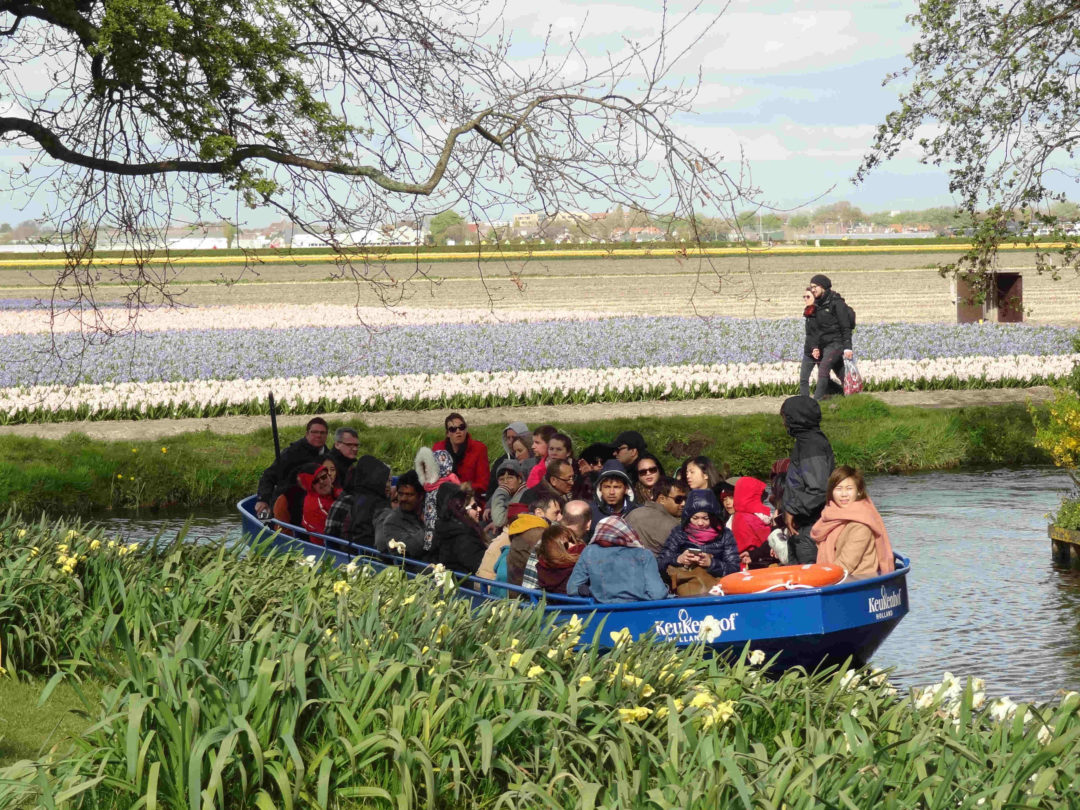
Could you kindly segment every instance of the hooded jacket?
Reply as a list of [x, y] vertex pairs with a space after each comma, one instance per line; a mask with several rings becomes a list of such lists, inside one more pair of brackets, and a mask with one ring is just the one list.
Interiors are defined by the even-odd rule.
[[[721, 577], [740, 570], [740, 562], [734, 536], [724, 525], [727, 515], [716, 496], [711, 490], [704, 489], [691, 491], [684, 506], [680, 525], [673, 529], [656, 558], [659, 573], [666, 575], [667, 566], [678, 565], [678, 558], [684, 551], [690, 549], [702, 551], [712, 556], [712, 561], [707, 570], [713, 577]], [[701, 545], [692, 541], [685, 530], [692, 516], [700, 511], [710, 515], [712, 525], [720, 532], [714, 539]]]
[[458, 459], [454, 459], [447, 440], [443, 440], [434, 444], [432, 448], [435, 451], [443, 450], [451, 455], [453, 462], [453, 471], [461, 481], [470, 483], [478, 500], [482, 501], [488, 489], [490, 481], [490, 473], [487, 446], [483, 443], [473, 439], [470, 434], [466, 432], [464, 454]]
[[[318, 473], [302, 472], [297, 475], [298, 484], [304, 489], [306, 493], [303, 503], [302, 528], [308, 531], [320, 534], [326, 533], [326, 523], [330, 509], [341, 492], [340, 488], [334, 487], [329, 494], [322, 495], [314, 491], [313, 486], [314, 477]], [[318, 538], [310, 538], [310, 541], [319, 545], [323, 545], [323, 541]]]
[[784, 480], [783, 511], [793, 516], [796, 526], [804, 526], [817, 520], [825, 503], [828, 479], [834, 467], [834, 456], [830, 443], [820, 428], [821, 412], [819, 403], [809, 396], [793, 396], [784, 401], [781, 412], [787, 431], [795, 440], [788, 469]]
[[[846, 304], [841, 296], [830, 289], [826, 289], [822, 296], [814, 301], [813, 328], [817, 335], [817, 347], [822, 349], [831, 344], [841, 344], [846, 351], [852, 348], [852, 327]], [[812, 327], [808, 325], [808, 336]]]
[[287, 489], [295, 480], [295, 471], [306, 463], [319, 461], [326, 453], [325, 446], [317, 448], [308, 443], [305, 437], [293, 442], [284, 449], [276, 460], [260, 476], [257, 489], [257, 499], [273, 505], [275, 499]]
[[470, 525], [452, 508], [452, 502], [455, 497], [461, 498], [461, 488], [458, 484], [447, 483], [439, 488], [436, 501], [438, 516], [434, 532], [433, 550], [437, 555], [438, 562], [453, 570], [470, 574], [474, 574], [480, 566], [486, 548], [480, 527], [476, 524]]
[[732, 529], [738, 552], [742, 552], [757, 548], [767, 542], [771, 527], [768, 520], [769, 508], [761, 499], [767, 487], [764, 482], [749, 476], [743, 476], [736, 482], [733, 500], [735, 512], [732, 518]]
[[385, 493], [391, 470], [385, 463], [371, 455], [365, 455], [356, 460], [345, 480], [345, 486], [329, 513], [326, 523], [326, 533], [347, 540], [351, 543], [374, 548], [374, 524], [383, 511], [390, 508], [390, 503]]
[[[611, 459], [605, 463], [600, 473], [597, 477], [591, 506], [593, 531], [604, 518], [616, 515], [625, 518], [628, 513], [639, 506], [635, 499], [632, 482], [623, 465], [617, 459]], [[626, 486], [626, 493], [621, 504], [613, 508], [603, 501], [601, 490], [601, 486], [608, 478], [617, 478], [623, 481]]]
[[[516, 435], [529, 434], [528, 426], [522, 422], [511, 422], [504, 427], [500, 434], [500, 439], [503, 449], [503, 453], [496, 453], [492, 459], [489, 472], [489, 489], [493, 492], [497, 484], [497, 471], [502, 461], [514, 458], [513, 449], [504, 437], [507, 430], [513, 430]], [[528, 470], [523, 470], [523, 480], [528, 474]]]

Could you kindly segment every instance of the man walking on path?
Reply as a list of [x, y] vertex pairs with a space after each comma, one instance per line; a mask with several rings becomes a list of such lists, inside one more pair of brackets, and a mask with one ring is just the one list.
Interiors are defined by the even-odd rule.
[[817, 558], [817, 547], [810, 535], [812, 526], [819, 518], [826, 501], [828, 479], [834, 468], [834, 456], [830, 443], [820, 428], [821, 410], [817, 401], [804, 395], [787, 398], [780, 409], [786, 430], [795, 440], [784, 484], [782, 509], [789, 534], [789, 542], [792, 564], [815, 563]]
[[811, 350], [811, 355], [803, 357], [800, 379], [800, 395], [809, 396], [809, 376], [816, 361], [819, 369], [814, 398], [821, 401], [832, 393], [842, 393], [842, 389], [830, 391], [830, 371], [835, 370], [842, 382], [844, 375], [844, 359], [852, 359], [852, 322], [849, 308], [843, 298], [832, 290], [831, 280], [823, 274], [816, 274], [810, 279], [809, 291], [814, 297], [812, 314], [806, 317], [806, 328], [808, 336], [813, 333], [817, 339], [817, 346]]

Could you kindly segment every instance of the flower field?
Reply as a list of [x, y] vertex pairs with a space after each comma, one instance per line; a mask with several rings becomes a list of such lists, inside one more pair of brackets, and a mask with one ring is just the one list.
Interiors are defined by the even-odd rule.
[[454, 579], [437, 570], [408, 580], [399, 569], [354, 564], [336, 569], [296, 556], [220, 544], [149, 544], [133, 548], [77, 525], [25, 524], [7, 516], [0, 528], [0, 689], [14, 676], [43, 683], [42, 703], [65, 681], [75, 685], [83, 726], [0, 769], [0, 807], [132, 808], [605, 807], [710, 808], [737, 807], [1053, 808], [1071, 806], [1080, 769], [1080, 697], [1072, 691], [1047, 704], [1013, 703], [976, 678], [963, 682], [946, 673], [941, 683], [900, 694], [879, 671], [791, 671], [766, 678], [769, 662], [753, 650], [726, 661], [604, 628], [617, 644], [607, 655], [581, 640], [587, 616], [558, 625], [545, 612], [503, 602], [474, 610], [467, 600], [453, 597]]
[[[284, 412], [456, 407], [786, 394], [796, 392], [803, 337], [802, 319], [757, 319], [662, 317], [601, 317], [589, 312], [556, 319], [519, 311], [497, 316], [481, 310], [360, 311], [365, 326], [330, 326], [336, 322], [356, 323], [357, 309], [327, 307], [221, 307], [147, 313], [138, 332], [102, 344], [85, 342], [69, 317], [52, 334], [43, 331], [41, 312], [26, 308], [0, 311], [0, 423], [83, 418], [177, 417], [265, 413], [267, 393], [273, 392]], [[1004, 387], [1042, 384], [1066, 376], [1077, 356], [1071, 354], [1074, 330], [1054, 326], [869, 323], [858, 327], [854, 343], [868, 390]]]

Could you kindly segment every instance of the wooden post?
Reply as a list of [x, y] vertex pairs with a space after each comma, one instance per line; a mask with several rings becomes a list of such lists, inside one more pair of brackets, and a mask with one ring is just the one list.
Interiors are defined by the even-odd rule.
[[1051, 525], [1047, 528], [1052, 545], [1052, 556], [1055, 563], [1067, 567], [1080, 568], [1080, 531], [1066, 529]]

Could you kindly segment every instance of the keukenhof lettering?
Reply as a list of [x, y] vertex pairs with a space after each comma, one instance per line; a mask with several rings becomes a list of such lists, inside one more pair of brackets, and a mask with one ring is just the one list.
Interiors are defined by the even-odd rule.
[[893, 609], [900, 606], [903, 600], [902, 591], [899, 589], [882, 587], [880, 593], [880, 597], [868, 597], [868, 611], [880, 618], [880, 614], [891, 615]]
[[713, 622], [713, 629], [719, 628], [717, 636], [722, 633], [735, 631], [737, 612], [733, 612], [729, 616], [716, 619], [709, 615], [702, 621], [692, 617], [686, 609], [681, 609], [678, 614], [678, 620], [666, 622], [662, 620], [655, 621], [653, 629], [658, 638], [688, 642], [698, 640], [704, 622]]

